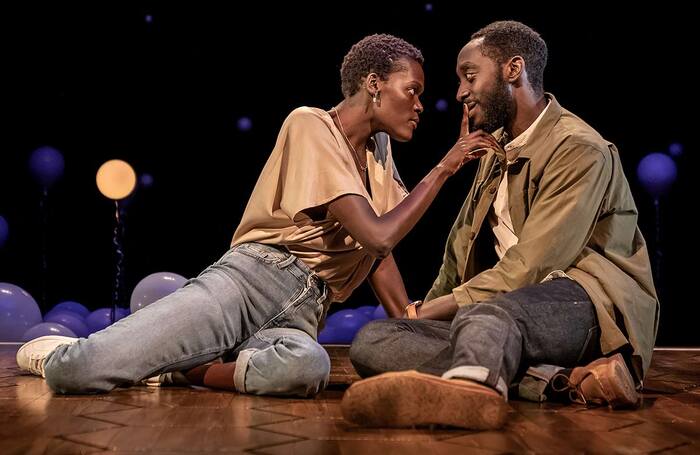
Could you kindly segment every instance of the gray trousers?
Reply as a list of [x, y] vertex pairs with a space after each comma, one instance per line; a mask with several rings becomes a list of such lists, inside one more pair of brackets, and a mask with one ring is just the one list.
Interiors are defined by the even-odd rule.
[[350, 352], [351, 361], [360, 375], [366, 377], [386, 372], [415, 369], [447, 378], [462, 378], [474, 380], [496, 389], [506, 397], [510, 385], [520, 382], [519, 393], [526, 398], [541, 401], [544, 387], [553, 374], [559, 369], [587, 363], [601, 355], [599, 346], [600, 332], [593, 304], [584, 289], [574, 281], [567, 278], [558, 278], [500, 295], [489, 301], [461, 307], [452, 321], [392, 319], [372, 321], [360, 331], [353, 342]]

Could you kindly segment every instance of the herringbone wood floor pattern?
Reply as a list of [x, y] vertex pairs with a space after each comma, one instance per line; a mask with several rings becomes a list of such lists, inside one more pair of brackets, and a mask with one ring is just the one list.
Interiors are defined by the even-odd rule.
[[297, 454], [417, 454], [568, 453], [700, 453], [700, 352], [691, 350], [659, 350], [655, 352], [652, 369], [645, 383], [644, 402], [639, 410], [622, 411], [557, 404], [538, 404], [511, 400], [512, 409], [507, 426], [502, 431], [474, 432], [445, 428], [396, 430], [366, 429], [344, 422], [338, 405], [344, 389], [357, 378], [347, 357], [347, 347], [327, 347], [332, 357], [333, 370], [329, 389], [314, 399], [305, 400], [249, 396], [203, 389], [132, 387], [97, 396], [59, 396], [52, 393], [41, 378], [22, 374], [16, 367], [14, 357], [17, 345], [0, 345], [0, 454], [156, 453], [165, 454], [221, 452], [288, 455]]

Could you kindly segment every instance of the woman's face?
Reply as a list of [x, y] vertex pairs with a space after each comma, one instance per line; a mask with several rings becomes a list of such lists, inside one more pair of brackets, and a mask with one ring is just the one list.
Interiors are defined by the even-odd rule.
[[410, 140], [419, 122], [419, 114], [424, 110], [419, 98], [424, 89], [424, 74], [422, 66], [413, 59], [402, 59], [400, 63], [404, 69], [390, 73], [386, 81], [378, 81], [379, 94], [377, 103], [373, 103], [374, 113], [372, 131], [384, 131], [394, 139], [403, 142]]

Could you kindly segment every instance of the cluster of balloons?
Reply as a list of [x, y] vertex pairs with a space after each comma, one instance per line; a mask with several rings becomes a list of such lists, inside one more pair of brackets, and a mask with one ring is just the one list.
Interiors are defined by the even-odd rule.
[[[112, 324], [112, 308], [101, 308], [91, 311], [83, 305], [74, 301], [64, 301], [57, 304], [42, 317], [38, 304], [32, 296], [23, 289], [13, 284], [0, 282], [0, 341], [22, 342], [46, 335], [57, 335], [75, 337], [86, 337], [90, 334], [101, 330]], [[184, 285], [187, 280], [178, 274], [167, 272], [159, 272], [147, 276], [140, 281], [132, 292], [130, 309], [116, 308], [115, 322], [173, 292]]]
[[329, 315], [326, 320], [326, 324], [323, 330], [319, 333], [318, 340], [320, 344], [350, 344], [359, 330], [366, 324], [372, 320], [377, 319], [384, 319], [388, 317], [386, 312], [382, 306], [362, 306], [356, 309], [344, 309]]

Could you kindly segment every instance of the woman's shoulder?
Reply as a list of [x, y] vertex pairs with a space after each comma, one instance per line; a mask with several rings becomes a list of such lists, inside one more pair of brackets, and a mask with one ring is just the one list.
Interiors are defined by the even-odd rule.
[[303, 106], [292, 110], [285, 120], [280, 133], [281, 137], [298, 144], [313, 144], [316, 146], [324, 145], [321, 149], [329, 147], [337, 148], [338, 139], [335, 137], [333, 121], [328, 113], [321, 109], [313, 107]]
[[301, 106], [291, 111], [287, 117], [286, 122], [303, 123], [315, 123], [317, 124], [322, 123], [327, 124], [330, 119], [330, 115], [324, 110], [319, 108], [306, 106]]

